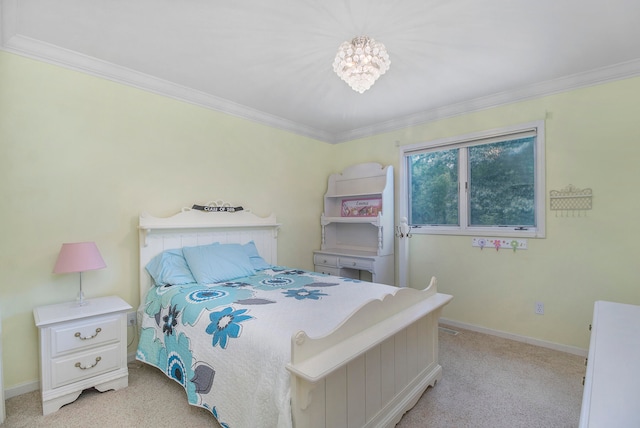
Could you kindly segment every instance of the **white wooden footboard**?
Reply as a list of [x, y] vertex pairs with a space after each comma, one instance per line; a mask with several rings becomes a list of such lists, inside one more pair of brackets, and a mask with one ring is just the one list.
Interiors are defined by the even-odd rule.
[[327, 336], [319, 338], [309, 338], [303, 331], [292, 337], [292, 361], [286, 367], [291, 373], [292, 415], [295, 428], [328, 427], [393, 427], [406, 411], [413, 407], [425, 389], [440, 379], [442, 370], [438, 362], [438, 321], [442, 307], [453, 298], [449, 295], [437, 293], [436, 279], [432, 278], [429, 287], [423, 291], [407, 288], [400, 289], [394, 296], [386, 296], [383, 301], [377, 300], [367, 303]]

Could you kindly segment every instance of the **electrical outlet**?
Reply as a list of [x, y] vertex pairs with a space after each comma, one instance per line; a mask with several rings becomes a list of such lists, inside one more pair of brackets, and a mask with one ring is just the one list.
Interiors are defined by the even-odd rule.
[[128, 312], [127, 315], [127, 320], [128, 326], [133, 326], [137, 325], [137, 313], [135, 312]]
[[542, 302], [536, 302], [535, 305], [535, 313], [541, 315], [545, 314], [544, 313], [544, 303]]

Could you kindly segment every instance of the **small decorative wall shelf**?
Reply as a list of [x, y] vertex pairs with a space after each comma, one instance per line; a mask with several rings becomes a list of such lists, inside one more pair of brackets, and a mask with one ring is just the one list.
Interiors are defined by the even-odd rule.
[[588, 188], [584, 189], [579, 189], [571, 185], [569, 185], [563, 189], [550, 191], [550, 210], [555, 211], [560, 211], [562, 215], [572, 212], [573, 216], [577, 210], [579, 217], [581, 211], [590, 210], [592, 209], [592, 189]]

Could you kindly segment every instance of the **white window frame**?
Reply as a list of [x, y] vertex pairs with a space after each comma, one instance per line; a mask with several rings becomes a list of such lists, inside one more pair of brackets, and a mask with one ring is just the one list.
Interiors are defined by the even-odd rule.
[[481, 236], [536, 238], [544, 238], [546, 231], [545, 225], [546, 209], [545, 149], [545, 136], [544, 121], [537, 121], [507, 127], [419, 143], [400, 147], [400, 183], [399, 208], [401, 219], [408, 220], [409, 204], [409, 182], [407, 162], [409, 156], [435, 148], [446, 149], [473, 146], [482, 140], [486, 141], [494, 138], [507, 137], [511, 134], [516, 134], [534, 130], [536, 135], [535, 158], [535, 212], [536, 226], [522, 230], [513, 227], [493, 226], [487, 226], [481, 227], [468, 225], [468, 202], [464, 183], [468, 181], [468, 172], [466, 155], [459, 158], [459, 226], [432, 226], [424, 225], [411, 227], [411, 234], [435, 234]]

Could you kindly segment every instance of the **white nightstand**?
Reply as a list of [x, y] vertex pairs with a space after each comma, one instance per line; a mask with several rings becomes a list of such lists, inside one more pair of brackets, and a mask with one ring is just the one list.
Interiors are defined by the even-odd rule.
[[2, 365], [2, 336], [1, 319], [0, 315], [0, 425], [5, 422], [6, 414], [5, 410], [4, 391]]
[[61, 406], [75, 400], [84, 389], [94, 387], [100, 391], [128, 387], [127, 350], [127, 312], [133, 308], [119, 297], [112, 296], [85, 300], [86, 305], [80, 306], [75, 302], [38, 307], [34, 309], [35, 324], [39, 328], [40, 348], [40, 381], [44, 415], [57, 411]]

